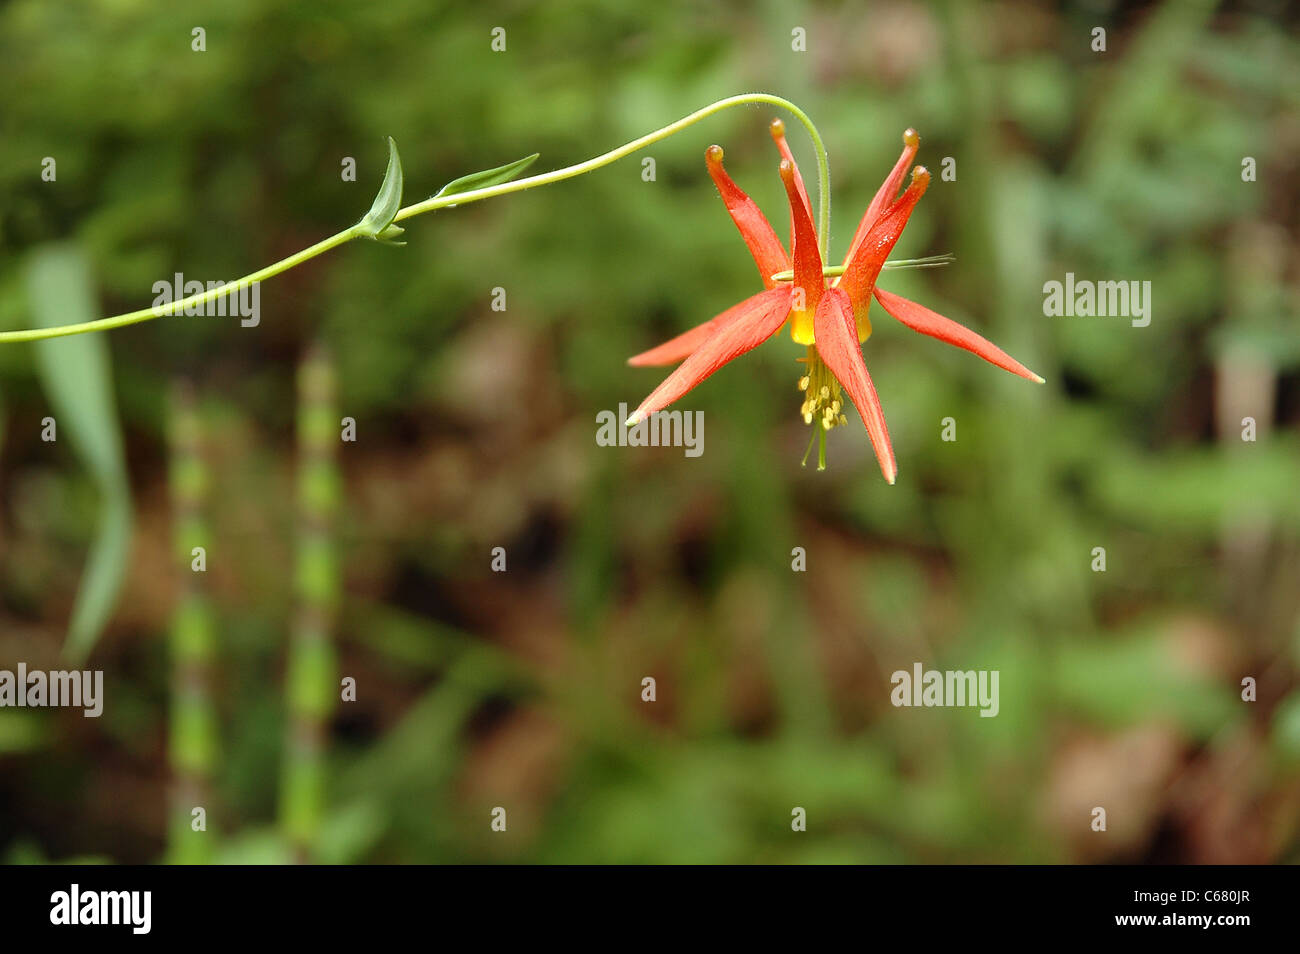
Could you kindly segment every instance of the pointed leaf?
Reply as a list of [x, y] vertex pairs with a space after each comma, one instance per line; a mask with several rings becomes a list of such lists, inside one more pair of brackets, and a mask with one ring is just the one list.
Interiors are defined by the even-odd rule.
[[499, 167], [466, 175], [451, 181], [442, 187], [432, 198], [447, 195], [455, 195], [508, 182], [521, 174], [539, 158], [540, 153], [536, 153]]
[[407, 241], [398, 241], [397, 237], [404, 233], [405, 229], [401, 227], [391, 224], [377, 235], [374, 240], [383, 244], [394, 246], [403, 246], [407, 245]]
[[382, 183], [370, 209], [357, 225], [359, 235], [377, 240], [391, 226], [396, 215], [400, 208], [403, 190], [403, 174], [400, 158], [393, 137], [388, 137], [389, 159]]

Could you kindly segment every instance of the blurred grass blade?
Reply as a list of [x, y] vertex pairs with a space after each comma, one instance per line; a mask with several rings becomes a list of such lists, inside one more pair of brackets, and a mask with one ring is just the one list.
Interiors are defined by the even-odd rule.
[[405, 230], [392, 224], [395, 217], [400, 208], [403, 191], [403, 173], [399, 154], [393, 138], [388, 137], [389, 159], [382, 183], [370, 209], [358, 224], [360, 235], [389, 244], [405, 244], [392, 241]]
[[[115, 407], [107, 338], [96, 333], [35, 342], [35, 352], [39, 374], [57, 423], [58, 434], [65, 435], [100, 490], [101, 504], [99, 527], [88, 558], [72, 613], [64, 653], [73, 663], [86, 658], [114, 609], [125, 573], [132, 530], [132, 513], [121, 434]], [[88, 264], [80, 249], [72, 245], [45, 245], [34, 250], [26, 262], [27, 291], [35, 325], [47, 327], [92, 320], [98, 315]]]
[[454, 195], [507, 182], [520, 175], [540, 157], [539, 152], [499, 167], [470, 174], [453, 180], [442, 187], [432, 198], [436, 198], [445, 195]]

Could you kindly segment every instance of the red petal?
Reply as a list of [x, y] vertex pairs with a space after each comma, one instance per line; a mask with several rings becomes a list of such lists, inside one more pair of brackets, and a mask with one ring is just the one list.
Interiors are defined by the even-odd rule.
[[783, 324], [789, 312], [790, 288], [786, 286], [763, 291], [730, 310], [737, 312], [733, 318], [705, 341], [643, 401], [627, 423], [634, 424], [642, 418], [669, 405], [703, 381], [723, 365], [751, 350], [772, 336]]
[[928, 171], [918, 166], [913, 170], [911, 183], [903, 194], [871, 227], [858, 247], [846, 262], [845, 271], [837, 283], [848, 295], [854, 309], [868, 308], [871, 291], [885, 261], [895, 245], [917, 202], [928, 186], [930, 177]]
[[706, 150], [706, 163], [709, 173], [718, 189], [728, 211], [740, 232], [760, 271], [764, 287], [773, 288], [772, 275], [789, 268], [789, 257], [772, 227], [755, 202], [734, 183], [722, 166], [723, 152], [721, 146], [713, 145]]
[[902, 183], [905, 173], [916, 155], [919, 147], [919, 137], [914, 129], [909, 128], [903, 132], [904, 149], [890, 173], [882, 184], [867, 209], [854, 235], [846, 261], [852, 257], [872, 226], [880, 216], [892, 203]]
[[735, 319], [749, 313], [753, 299], [751, 298], [731, 307], [713, 318], [681, 334], [658, 346], [628, 359], [628, 364], [632, 366], [658, 366], [674, 364], [684, 359], [696, 350], [711, 336]]
[[895, 483], [897, 468], [885, 421], [876, 391], [866, 368], [859, 343], [851, 302], [844, 290], [833, 288], [826, 292], [815, 314], [816, 349], [823, 361], [843, 386], [862, 418], [885, 478], [891, 484]]
[[899, 321], [913, 330], [966, 350], [1007, 371], [1038, 383], [1043, 383], [1043, 379], [1031, 371], [984, 338], [962, 325], [912, 301], [876, 288], [874, 294], [884, 309]]
[[[803, 180], [786, 139], [784, 122], [779, 119], [774, 119], [770, 126], [771, 135], [783, 159], [789, 162], [792, 166], [796, 188], [809, 218], [813, 215], [809, 197]], [[791, 248], [794, 246], [795, 227], [792, 221]]]
[[[822, 261], [811, 216], [804, 204], [800, 201], [794, 165], [788, 159], [780, 163], [780, 173], [788, 195], [793, 226], [792, 249], [795, 296], [792, 300], [793, 331], [796, 341], [811, 343], [812, 319], [825, 287]], [[802, 290], [803, 303], [797, 300]]]

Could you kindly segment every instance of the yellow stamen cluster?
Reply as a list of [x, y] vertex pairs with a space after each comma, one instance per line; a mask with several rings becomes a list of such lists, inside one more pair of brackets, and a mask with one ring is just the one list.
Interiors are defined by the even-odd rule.
[[841, 385], [822, 361], [814, 346], [808, 346], [808, 357], [800, 360], [807, 365], [808, 373], [799, 378], [798, 389], [806, 395], [800, 411], [805, 423], [811, 425], [816, 421], [825, 431], [847, 423], [847, 418], [841, 413], [843, 405]]

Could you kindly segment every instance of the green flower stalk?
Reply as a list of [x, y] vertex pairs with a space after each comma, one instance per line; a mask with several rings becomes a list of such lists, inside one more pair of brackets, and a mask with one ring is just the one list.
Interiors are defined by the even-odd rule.
[[54, 327], [0, 332], [0, 343], [27, 341], [114, 329], [158, 318], [178, 315], [276, 276], [355, 239], [364, 238], [400, 246], [396, 238], [405, 231], [395, 223], [423, 214], [551, 184], [595, 171], [684, 130], [727, 109], [745, 105], [773, 105], [789, 111], [807, 129], [817, 156], [821, 242], [824, 247], [829, 241], [830, 190], [828, 161], [823, 141], [811, 119], [794, 104], [778, 96], [761, 93], [748, 93], [722, 99], [673, 123], [584, 162], [521, 179], [515, 178], [537, 158], [536, 154], [501, 167], [465, 176], [447, 184], [432, 197], [401, 208], [404, 176], [395, 143], [389, 138], [389, 160], [385, 177], [369, 211], [356, 224], [309, 247], [228, 284], [165, 304], [87, 322]]
[[281, 798], [281, 828], [298, 861], [311, 861], [326, 805], [326, 775], [325, 754], [329, 722], [338, 697], [337, 663], [332, 638], [340, 595], [339, 569], [334, 541], [334, 522], [342, 487], [336, 457], [340, 438], [335, 395], [335, 374], [332, 358], [324, 346], [316, 345], [305, 357], [298, 370], [298, 460], [297, 490], [299, 527], [295, 573], [295, 613], [289, 646], [286, 681], [288, 716]]

